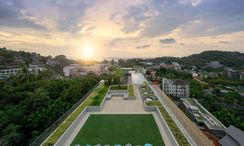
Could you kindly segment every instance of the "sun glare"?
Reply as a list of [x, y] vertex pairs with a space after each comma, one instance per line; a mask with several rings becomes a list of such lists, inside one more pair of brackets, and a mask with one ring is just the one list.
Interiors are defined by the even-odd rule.
[[83, 46], [82, 53], [82, 59], [89, 60], [94, 59], [94, 49], [93, 48], [89, 46], [85, 46], [84, 48]]

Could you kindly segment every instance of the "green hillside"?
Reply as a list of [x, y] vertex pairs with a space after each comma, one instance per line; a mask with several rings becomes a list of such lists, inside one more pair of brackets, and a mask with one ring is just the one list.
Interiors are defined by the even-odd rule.
[[243, 67], [244, 65], [244, 53], [237, 52], [233, 52], [217, 51], [205, 51], [199, 54], [195, 54], [185, 57], [184, 57], [179, 60], [187, 64], [191, 65], [195, 65], [200, 66], [205, 64], [211, 61], [220, 61], [220, 63], [226, 65], [224, 66], [233, 67], [238, 67], [236, 68]]

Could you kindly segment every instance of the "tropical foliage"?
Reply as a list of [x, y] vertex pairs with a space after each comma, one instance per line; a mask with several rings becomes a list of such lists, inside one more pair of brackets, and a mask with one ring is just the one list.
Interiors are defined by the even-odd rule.
[[0, 125], [0, 145], [4, 146], [11, 145], [28, 145], [32, 141], [46, 129], [84, 95], [98, 82], [98, 78], [93, 76], [88, 76], [81, 78], [69, 79], [47, 80], [37, 80], [33, 81], [29, 80], [25, 80], [25, 82], [17, 82], [15, 78], [0, 82]]

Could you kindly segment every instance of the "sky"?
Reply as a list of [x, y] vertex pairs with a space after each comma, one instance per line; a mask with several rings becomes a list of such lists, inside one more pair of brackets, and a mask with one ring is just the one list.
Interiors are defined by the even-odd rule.
[[237, 51], [244, 52], [244, 0], [38, 0], [0, 0], [0, 47], [6, 47], [13, 50], [22, 50], [41, 53], [43, 55], [57, 55], [62, 54], [75, 59], [89, 58], [99, 59], [105, 57], [148, 57], [171, 56], [180, 57], [208, 50]]

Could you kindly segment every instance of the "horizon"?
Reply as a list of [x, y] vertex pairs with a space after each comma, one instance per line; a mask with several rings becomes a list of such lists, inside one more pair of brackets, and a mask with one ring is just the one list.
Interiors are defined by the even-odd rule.
[[90, 0], [75, 0], [71, 3], [66, 0], [52, 0], [37, 1], [25, 0], [21, 1], [15, 0], [0, 1], [0, 45], [16, 51], [20, 50], [30, 52], [36, 52], [46, 56], [50, 55], [54, 56], [62, 54], [73, 59], [88, 59], [98, 60], [111, 57], [122, 58], [153, 58], [165, 56], [182, 57], [203, 52], [209, 50], [232, 51], [244, 52], [244, 11], [242, 7], [244, 4], [243, 0], [230, 1], [226, 0], [140, 0], [125, 2], [121, 0], [114, 1], [110, 0], [106, 1]]
[[[215, 50], [205, 50], [200, 52], [189, 54], [190, 55], [180, 56], [161, 56], [145, 57], [135, 57], [137, 56], [133, 57], [119, 56], [118, 57], [114, 56], [115, 57], [110, 56], [92, 59], [88, 60], [91, 61], [101, 61], [105, 60], [120, 59], [152, 59], [156, 58], [167, 57], [180, 58], [187, 57], [193, 55], [198, 54], [209, 51], [216, 51], [229, 52], [233, 52], [244, 53], [244, 50], [243, 52], [239, 51], [231, 51]], [[1, 48], [5, 48], [9, 50], [16, 51], [23, 51], [27, 52], [40, 54], [42, 56], [46, 56], [44, 57], [50, 56], [54, 57], [59, 55], [63, 55], [67, 57], [69, 59], [75, 60], [80, 61], [78, 60], [84, 61], [88, 59], [77, 58], [73, 58], [69, 56], [67, 56], [64, 54], [50, 55], [52, 54], [46, 55], [45, 55], [41, 53], [33, 51], [34, 52], [23, 50], [15, 50], [10, 48], [4, 47]]]

